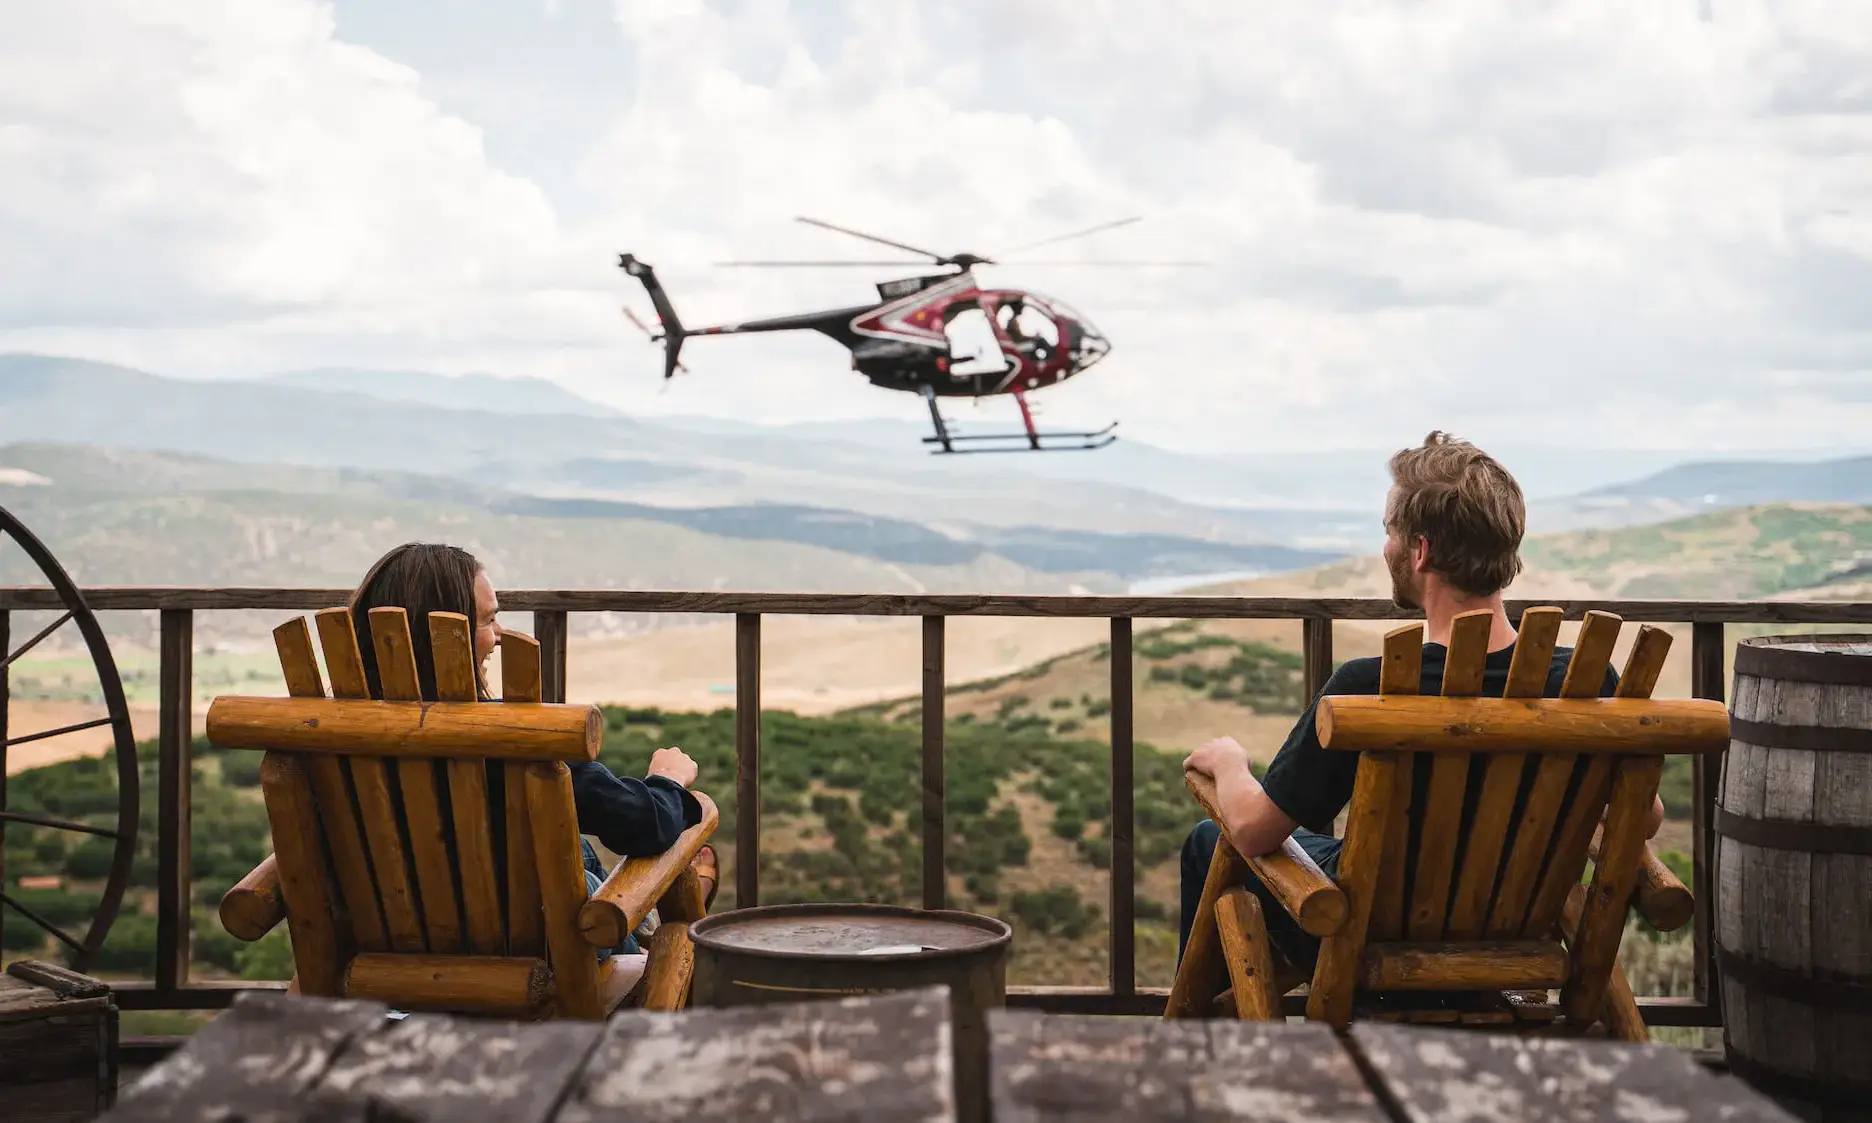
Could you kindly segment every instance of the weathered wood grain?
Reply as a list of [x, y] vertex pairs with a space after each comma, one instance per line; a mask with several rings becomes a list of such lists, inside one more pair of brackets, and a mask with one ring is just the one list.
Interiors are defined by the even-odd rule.
[[9, 964], [0, 979], [0, 1119], [52, 1123], [87, 1123], [108, 1107], [118, 1091], [117, 1044], [118, 1016], [105, 983], [52, 964], [20, 959]]
[[[1750, 639], [1737, 650], [1733, 741], [1725, 764], [1715, 825], [1718, 857], [1714, 923], [1727, 1044], [1734, 1070], [1805, 1105], [1872, 1104], [1872, 942], [1872, 730], [1872, 644], [1851, 636], [1785, 636]], [[1804, 666], [1800, 654], [1830, 667]]]
[[706, 1123], [718, 1120], [760, 1120], [764, 1123], [877, 1120], [893, 1123], [943, 1123], [955, 1119], [950, 1011], [945, 989], [939, 988], [837, 1001], [621, 1015], [606, 1024], [604, 1035], [555, 1118], [556, 1123]]
[[414, 1123], [472, 1120], [476, 1123], [544, 1123], [552, 1118], [565, 1086], [580, 1072], [600, 1035], [600, 1026], [586, 1022], [554, 1022], [532, 1025], [418, 1014], [355, 1040], [331, 1066], [308, 1101], [308, 1116], [324, 1123], [344, 1121]]
[[1698, 1123], [1791, 1123], [1794, 1118], [1738, 1080], [1709, 1073], [1680, 1050], [1667, 1046], [1478, 1032], [1442, 1031], [1364, 1022], [1352, 1028], [1348, 1035], [1412, 1123]]
[[998, 1010], [989, 1012], [991, 1089], [996, 1123], [1207, 1121], [1267, 1121], [1271, 1123], [1382, 1123], [1388, 1118], [1330, 1029], [1323, 1025], [1216, 1020], [1168, 1021], [1122, 1020]]
[[185, 1047], [156, 1065], [123, 1092], [116, 1107], [102, 1118], [110, 1123], [139, 1123], [146, 1121], [240, 1120], [244, 1123], [284, 1123], [302, 1118], [303, 1100], [348, 1042], [381, 1026], [388, 1011], [383, 1004], [365, 1001], [311, 999], [281, 994], [247, 992], [235, 999], [228, 1011], [199, 1030]]

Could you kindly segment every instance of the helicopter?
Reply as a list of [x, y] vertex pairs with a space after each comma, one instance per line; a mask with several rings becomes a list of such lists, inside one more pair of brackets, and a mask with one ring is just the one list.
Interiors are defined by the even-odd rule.
[[[651, 266], [629, 253], [619, 254], [619, 268], [642, 283], [658, 317], [660, 330], [654, 330], [626, 306], [623, 313], [664, 350], [664, 379], [687, 369], [679, 359], [684, 342], [691, 337], [802, 330], [820, 332], [849, 350], [852, 368], [883, 389], [921, 394], [929, 409], [934, 433], [922, 441], [935, 453], [1090, 450], [1114, 443], [1117, 422], [1091, 432], [1048, 432], [1037, 429], [1027, 394], [1064, 382], [1098, 363], [1112, 348], [1107, 338], [1084, 316], [1059, 299], [1029, 290], [983, 287], [972, 273], [977, 266], [1000, 264], [995, 259], [972, 253], [942, 254], [802, 215], [795, 220], [929, 258], [934, 265], [952, 270], [875, 283], [878, 300], [864, 305], [704, 327], [685, 327]], [[939, 398], [1012, 396], [1024, 423], [1021, 432], [960, 434], [942, 414]], [[828, 261], [729, 261], [716, 264], [741, 267], [877, 267], [918, 264], [899, 261], [832, 260]], [[1002, 257], [1141, 220], [1132, 216], [1004, 251]], [[1026, 264], [1116, 265], [1176, 265], [1201, 263], [1082, 261]]]

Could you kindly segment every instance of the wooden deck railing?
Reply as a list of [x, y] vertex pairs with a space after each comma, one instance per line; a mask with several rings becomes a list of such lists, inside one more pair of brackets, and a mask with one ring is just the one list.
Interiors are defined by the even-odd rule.
[[[1109, 619], [1111, 649], [1109, 987], [1011, 987], [1009, 1003], [1065, 1013], [1161, 1014], [1166, 992], [1137, 987], [1135, 974], [1133, 808], [1133, 620], [1234, 619], [1298, 620], [1302, 626], [1306, 688], [1314, 694], [1331, 674], [1334, 621], [1412, 619], [1387, 600], [1371, 598], [1104, 597], [634, 592], [599, 590], [512, 590], [501, 593], [503, 610], [533, 613], [533, 633], [542, 645], [546, 700], [565, 699], [567, 615], [581, 612], [717, 614], [736, 618], [737, 798], [735, 841], [737, 904], [748, 907], [759, 902], [761, 627], [764, 615], [921, 617], [923, 624], [921, 825], [924, 906], [944, 906], [944, 754], [945, 622], [955, 616]], [[349, 590], [273, 588], [109, 588], [84, 590], [92, 610], [160, 612], [160, 745], [158, 797], [158, 957], [153, 981], [119, 988], [119, 1005], [128, 1010], [224, 1008], [235, 991], [267, 983], [190, 981], [190, 767], [193, 630], [197, 612], [240, 610], [305, 613], [345, 602]], [[1511, 615], [1532, 603], [1558, 604], [1573, 621], [1592, 608], [1616, 613], [1627, 621], [1691, 625], [1692, 696], [1725, 699], [1726, 624], [1872, 624], [1872, 603], [1707, 601], [1511, 601]], [[1694, 780], [1695, 996], [1639, 998], [1648, 1024], [1671, 1026], [1721, 1025], [1712, 979], [1710, 892], [1711, 840], [1717, 781], [1697, 759]], [[51, 589], [0, 587], [0, 636], [5, 633], [9, 612], [60, 608]], [[5, 730], [5, 682], [0, 678], [0, 730]]]

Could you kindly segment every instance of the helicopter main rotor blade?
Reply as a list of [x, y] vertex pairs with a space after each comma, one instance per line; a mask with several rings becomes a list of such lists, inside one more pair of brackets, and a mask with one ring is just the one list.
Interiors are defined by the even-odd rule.
[[1128, 218], [1103, 223], [1076, 231], [1051, 237], [1002, 251], [1002, 256], [1008, 256], [1042, 246], [1049, 245], [1141, 221], [1142, 216], [1133, 216]]
[[1128, 267], [1208, 267], [1215, 263], [1207, 261], [1155, 261], [1133, 260], [1089, 259], [1077, 260], [1025, 261], [1005, 263], [1006, 268], [1025, 268], [1031, 266], [1053, 267], [1062, 266], [1105, 266]]
[[719, 267], [838, 267], [843, 266], [925, 268], [924, 262], [892, 261], [828, 260], [818, 261], [754, 260], [756, 261], [725, 261], [712, 263]]
[[945, 256], [924, 249], [808, 217], [798, 216], [796, 221], [843, 233], [880, 244], [928, 257], [938, 262], [946, 261]]

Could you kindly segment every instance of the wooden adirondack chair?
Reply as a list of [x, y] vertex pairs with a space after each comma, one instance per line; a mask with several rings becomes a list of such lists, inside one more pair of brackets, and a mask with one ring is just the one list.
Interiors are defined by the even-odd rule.
[[[1651, 852], [1644, 831], [1666, 753], [1721, 753], [1728, 745], [1728, 715], [1722, 702], [1650, 699], [1671, 642], [1668, 632], [1642, 626], [1612, 699], [1597, 698], [1622, 621], [1610, 613], [1588, 612], [1558, 698], [1542, 698], [1562, 617], [1558, 607], [1525, 611], [1503, 698], [1480, 697], [1490, 626], [1488, 611], [1465, 614], [1454, 623], [1440, 697], [1419, 698], [1423, 625], [1399, 628], [1385, 637], [1380, 695], [1323, 697], [1315, 713], [1321, 744], [1331, 751], [1361, 751], [1336, 880], [1328, 878], [1290, 838], [1283, 852], [1243, 860], [1225, 837], [1219, 840], [1165, 1016], [1279, 1020], [1282, 996], [1302, 979], [1274, 961], [1259, 900], [1239, 883], [1250, 868], [1321, 947], [1307, 997], [1307, 1017], [1343, 1028], [1353, 1017], [1549, 1028], [1578, 1033], [1600, 1022], [1609, 1036], [1645, 1041], [1647, 1032], [1616, 956], [1629, 902], [1661, 930], [1681, 927], [1694, 909], [1688, 891]], [[1207, 814], [1216, 819], [1213, 781], [1192, 772], [1185, 779]], [[1412, 805], [1418, 755], [1431, 756], [1422, 807]], [[1465, 798], [1474, 798], [1473, 825], [1459, 834]], [[1595, 861], [1590, 886], [1580, 884], [1589, 857]]]
[[[509, 1016], [602, 1019], [633, 993], [648, 1010], [676, 1010], [686, 1004], [694, 962], [688, 927], [705, 914], [705, 887], [689, 865], [718, 823], [715, 805], [697, 791], [704, 818], [663, 855], [622, 861], [595, 895], [587, 891], [567, 761], [595, 760], [604, 727], [596, 706], [541, 703], [540, 645], [517, 632], [502, 634], [502, 702], [478, 704], [469, 620], [440, 612], [429, 617], [438, 703], [421, 703], [407, 617], [399, 607], [371, 610], [370, 625], [384, 698], [371, 698], [348, 609], [333, 607], [316, 616], [334, 697], [326, 698], [305, 618], [294, 618], [273, 633], [291, 698], [218, 696], [207, 717], [207, 736], [216, 747], [266, 749], [260, 775], [276, 852], [225, 895], [219, 915], [229, 933], [256, 941], [285, 919], [297, 970], [290, 989], [310, 996], [374, 998], [398, 1009]], [[653, 906], [662, 920], [645, 955], [596, 956], [636, 929]]]

